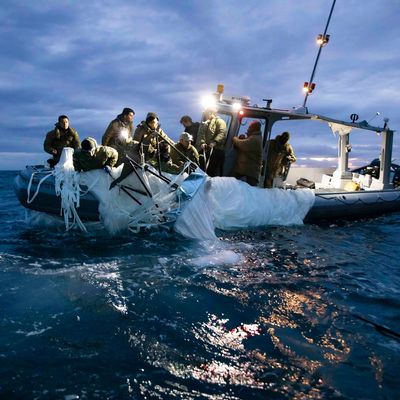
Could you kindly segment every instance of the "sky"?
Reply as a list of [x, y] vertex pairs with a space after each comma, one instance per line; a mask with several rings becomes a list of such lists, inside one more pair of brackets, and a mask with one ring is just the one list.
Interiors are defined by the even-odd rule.
[[[175, 140], [181, 132], [180, 117], [187, 113], [197, 120], [201, 117], [201, 96], [214, 92], [218, 83], [224, 83], [226, 93], [249, 96], [252, 103], [263, 104], [262, 98], [272, 98], [274, 107], [288, 109], [301, 105], [303, 101], [302, 83], [309, 80], [318, 48], [314, 39], [319, 33], [323, 33], [331, 6], [331, 0], [203, 0], [199, 1], [155, 0], [2, 0], [0, 12], [0, 169], [18, 170], [28, 164], [42, 163], [48, 158], [43, 150], [44, 135], [52, 129], [60, 114], [66, 114], [82, 139], [90, 135], [100, 141], [108, 124], [125, 106], [135, 109], [135, 126], [151, 111], [158, 113], [164, 131]], [[315, 78], [316, 88], [307, 101], [308, 111], [348, 121], [350, 114], [355, 113], [362, 119], [382, 127], [384, 117], [389, 118], [390, 129], [400, 130], [400, 0], [337, 0], [328, 31], [331, 40], [323, 49]], [[306, 123], [305, 128], [291, 128], [291, 142], [298, 157], [298, 165], [315, 165], [325, 161], [335, 164], [336, 140], [328, 130], [322, 134]], [[378, 156], [380, 137], [369, 133], [354, 133], [351, 165], [360, 165]], [[400, 164], [400, 142], [395, 133], [393, 156]]]

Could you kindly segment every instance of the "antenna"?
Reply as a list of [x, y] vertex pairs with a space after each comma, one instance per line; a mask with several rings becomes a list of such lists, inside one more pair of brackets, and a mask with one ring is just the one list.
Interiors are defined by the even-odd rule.
[[329, 42], [330, 35], [326, 35], [330, 21], [336, 1], [337, 0], [333, 0], [332, 6], [329, 15], [325, 28], [324, 33], [318, 35], [317, 40], [318, 45], [319, 43], [319, 49], [317, 55], [311, 75], [310, 80], [304, 83], [305, 98], [303, 103], [303, 107], [306, 107], [306, 104], [309, 94], [311, 94], [314, 89], [316, 85], [313, 81], [315, 74], [317, 66], [322, 49], [323, 46]]
[[374, 116], [368, 120], [368, 124], [374, 119], [381, 114], [379, 113], [381, 112], [376, 112]]

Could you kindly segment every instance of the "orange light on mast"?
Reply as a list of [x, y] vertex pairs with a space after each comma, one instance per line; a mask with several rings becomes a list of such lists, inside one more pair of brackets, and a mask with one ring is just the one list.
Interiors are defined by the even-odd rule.
[[316, 41], [318, 45], [322, 46], [323, 45], [327, 44], [329, 41], [330, 35], [327, 35], [319, 34], [317, 37]]
[[303, 89], [304, 92], [307, 93], [311, 94], [315, 88], [316, 86], [316, 84], [314, 83], [304, 82]]
[[222, 84], [218, 84], [217, 87], [217, 93], [221, 95], [224, 91], [224, 85]]

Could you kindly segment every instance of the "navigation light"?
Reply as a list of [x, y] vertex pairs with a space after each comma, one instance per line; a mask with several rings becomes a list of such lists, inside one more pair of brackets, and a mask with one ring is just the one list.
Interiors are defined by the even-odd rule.
[[232, 109], [235, 111], [239, 111], [241, 109], [242, 105], [239, 103], [237, 102], [232, 104]]

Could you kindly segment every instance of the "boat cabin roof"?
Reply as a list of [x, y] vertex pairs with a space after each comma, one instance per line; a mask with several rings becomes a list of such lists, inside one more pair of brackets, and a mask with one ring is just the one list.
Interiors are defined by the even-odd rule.
[[351, 128], [361, 129], [379, 133], [383, 131], [386, 127], [380, 127], [371, 125], [365, 120], [360, 122], [344, 121], [313, 113], [308, 113], [307, 109], [302, 107], [300, 108], [293, 108], [292, 110], [282, 109], [277, 109], [265, 107], [260, 107], [256, 105], [251, 106], [249, 105], [234, 103], [227, 101], [221, 100], [216, 103], [219, 112], [228, 113], [233, 115], [236, 114], [243, 117], [247, 115], [257, 117], [264, 117], [272, 120], [270, 124], [271, 126], [275, 121], [284, 120], [312, 120], [345, 126]]

